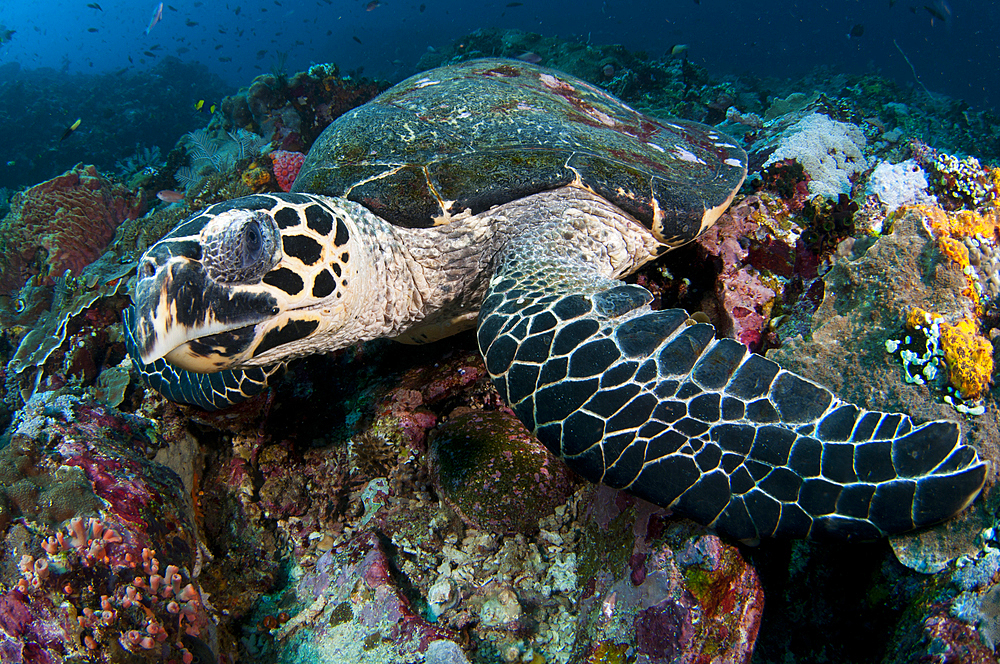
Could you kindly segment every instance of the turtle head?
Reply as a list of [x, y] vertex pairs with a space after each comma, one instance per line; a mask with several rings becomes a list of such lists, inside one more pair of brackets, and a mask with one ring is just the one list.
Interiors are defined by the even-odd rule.
[[191, 217], [146, 251], [140, 261], [134, 294], [135, 310], [133, 334], [143, 363], [162, 358], [179, 369], [205, 373], [252, 365], [267, 365], [287, 358], [336, 349], [336, 331], [357, 315], [350, 307], [364, 297], [348, 288], [351, 282], [362, 283], [351, 257], [355, 233], [350, 216], [321, 197], [296, 194], [250, 196], [216, 205]]

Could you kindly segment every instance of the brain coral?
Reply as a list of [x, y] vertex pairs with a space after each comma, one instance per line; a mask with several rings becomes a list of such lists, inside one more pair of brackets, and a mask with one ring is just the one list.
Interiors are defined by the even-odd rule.
[[141, 211], [143, 201], [132, 196], [126, 188], [101, 176], [94, 166], [79, 165], [72, 170], [17, 194], [12, 199], [11, 212], [0, 223], [0, 292], [13, 293], [22, 287], [31, 274], [40, 274], [42, 284], [48, 285], [68, 269], [75, 275], [101, 255], [114, 236], [116, 228], [123, 220], [136, 218]]

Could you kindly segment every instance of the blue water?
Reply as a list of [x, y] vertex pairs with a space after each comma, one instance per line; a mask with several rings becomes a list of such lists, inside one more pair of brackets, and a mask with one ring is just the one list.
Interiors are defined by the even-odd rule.
[[[364, 74], [395, 81], [409, 75], [421, 54], [481, 27], [517, 28], [550, 36], [580, 36], [597, 44], [614, 43], [658, 57], [676, 43], [689, 44], [689, 59], [706, 66], [712, 74], [751, 73], [761, 76], [795, 76], [822, 64], [847, 73], [878, 72], [904, 83], [914, 82], [914, 71], [928, 89], [964, 99], [974, 106], [1000, 108], [1000, 50], [997, 37], [1000, 26], [1000, 3], [968, 0], [846, 0], [840, 2], [716, 0], [580, 0], [573, 2], [526, 0], [514, 7], [506, 0], [383, 0], [369, 10], [369, 0], [172, 0], [163, 5], [162, 20], [145, 33], [156, 3], [149, 1], [101, 0], [101, 10], [88, 8], [86, 0], [3, 0], [0, 4], [0, 24], [15, 32], [9, 42], [0, 46], [0, 64], [16, 61], [24, 68], [50, 67], [90, 73], [131, 68], [143, 72], [167, 54], [204, 64], [236, 88], [277, 64], [279, 52], [287, 53], [287, 70], [294, 73], [316, 62], [336, 62], [344, 72], [364, 67]], [[855, 25], [863, 25], [863, 35], [847, 37]], [[912, 62], [912, 72], [902, 53]]]

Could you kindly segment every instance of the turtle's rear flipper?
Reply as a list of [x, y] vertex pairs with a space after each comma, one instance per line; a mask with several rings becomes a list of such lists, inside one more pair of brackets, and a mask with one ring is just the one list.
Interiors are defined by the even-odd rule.
[[208, 374], [198, 373], [177, 369], [164, 360], [159, 359], [147, 364], [141, 361], [132, 329], [133, 306], [129, 306], [123, 312], [123, 321], [126, 349], [136, 369], [146, 384], [174, 402], [198, 406], [209, 411], [221, 409], [246, 400], [262, 392], [267, 386], [268, 380], [283, 368], [282, 364], [264, 368], [254, 367]]
[[688, 324], [684, 310], [651, 311], [649, 291], [593, 275], [588, 278], [580, 261], [513, 251], [500, 260], [481, 312], [477, 337], [494, 384], [522, 420], [546, 446], [587, 479], [623, 489], [742, 540], [764, 536], [873, 538], [900, 533], [947, 519], [965, 508], [982, 488], [988, 467], [971, 447], [961, 443], [958, 424], [943, 420], [915, 426], [907, 416], [867, 411], [841, 401], [824, 388], [787, 371], [732, 339], [716, 339], [712, 325]]

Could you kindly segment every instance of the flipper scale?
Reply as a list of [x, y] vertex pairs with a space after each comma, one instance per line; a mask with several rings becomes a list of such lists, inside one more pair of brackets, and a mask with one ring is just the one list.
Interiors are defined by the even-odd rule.
[[[567, 273], [551, 266], [562, 259], [533, 247], [530, 252], [514, 250], [500, 258], [492, 281], [504, 289], [489, 289], [477, 337], [494, 382], [524, 422], [553, 451], [587, 479], [622, 489], [687, 516], [731, 537], [750, 540], [762, 537], [871, 538], [901, 533], [949, 518], [966, 507], [982, 488], [988, 467], [972, 447], [962, 444], [958, 424], [940, 420], [916, 426], [906, 415], [871, 412], [841, 401], [820, 385], [785, 370], [731, 339], [716, 339], [711, 325], [687, 325], [683, 310], [650, 311], [644, 290], [593, 274], [568, 282], [546, 276]], [[551, 292], [554, 287], [562, 296], [542, 308], [529, 293]], [[504, 330], [537, 328], [547, 337], [541, 345], [532, 331], [522, 340]], [[522, 345], [541, 347], [553, 339], [548, 356], [519, 351]], [[655, 361], [654, 373], [640, 380], [636, 368]], [[545, 326], [530, 323], [537, 315], [546, 317]]]

